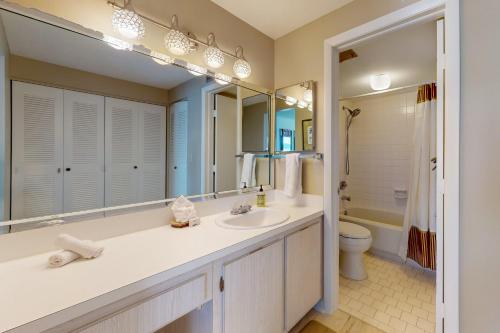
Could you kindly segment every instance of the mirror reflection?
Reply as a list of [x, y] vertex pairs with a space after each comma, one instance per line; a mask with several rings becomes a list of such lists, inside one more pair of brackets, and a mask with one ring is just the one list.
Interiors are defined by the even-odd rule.
[[313, 81], [307, 81], [302, 83], [279, 89], [276, 92], [275, 113], [275, 132], [276, 152], [307, 151], [315, 151], [314, 132], [314, 88]]
[[[0, 34], [2, 111], [1, 171], [2, 197], [1, 214], [5, 220], [35, 217], [172, 198], [181, 195], [193, 195], [241, 189], [243, 178], [247, 187], [270, 184], [270, 160], [262, 157], [269, 153], [270, 96], [256, 91], [212, 78], [122, 47], [116, 43], [109, 43], [16, 14], [2, 10]], [[251, 173], [244, 175], [244, 152], [261, 153], [249, 157]]]

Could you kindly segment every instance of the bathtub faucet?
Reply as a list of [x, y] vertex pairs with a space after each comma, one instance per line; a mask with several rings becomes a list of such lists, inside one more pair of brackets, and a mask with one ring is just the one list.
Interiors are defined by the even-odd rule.
[[342, 195], [341, 198], [342, 201], [349, 201], [349, 202], [351, 201], [351, 197], [347, 195]]

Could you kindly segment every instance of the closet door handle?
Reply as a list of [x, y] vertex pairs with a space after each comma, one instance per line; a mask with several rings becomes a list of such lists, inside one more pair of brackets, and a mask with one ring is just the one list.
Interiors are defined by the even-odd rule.
[[135, 166], [132, 168], [136, 169], [139, 167]]
[[57, 168], [57, 173], [61, 173], [61, 168]]
[[67, 167], [65, 170], [68, 172], [71, 171], [71, 168]]

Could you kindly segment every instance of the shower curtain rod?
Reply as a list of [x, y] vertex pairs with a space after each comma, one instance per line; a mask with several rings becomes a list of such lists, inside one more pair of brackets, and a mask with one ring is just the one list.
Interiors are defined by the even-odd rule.
[[403, 90], [413, 88], [417, 88], [424, 84], [427, 84], [428, 82], [424, 83], [422, 83], [411, 85], [400, 87], [379, 91], [363, 94], [347, 97], [340, 98], [339, 101], [342, 101], [352, 99], [365, 97], [374, 96], [387, 93], [400, 91]]

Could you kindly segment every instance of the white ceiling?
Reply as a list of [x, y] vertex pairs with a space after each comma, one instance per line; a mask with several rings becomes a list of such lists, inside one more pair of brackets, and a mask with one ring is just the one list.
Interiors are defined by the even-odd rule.
[[340, 97], [345, 98], [374, 92], [370, 86], [370, 76], [383, 73], [391, 76], [392, 84], [390, 89], [431, 82], [436, 80], [436, 26], [434, 21], [404, 28], [366, 41], [352, 47], [359, 57], [340, 63]]
[[263, 33], [274, 39], [281, 37], [345, 5], [354, 0], [254, 0], [211, 0], [215, 3], [229, 12], [252, 26]]
[[104, 42], [15, 14], [1, 11], [1, 16], [4, 26], [9, 47], [11, 54], [102, 75], [164, 89], [169, 89], [192, 78], [188, 72], [180, 68], [171, 65], [163, 66], [156, 63], [149, 57], [133, 52], [113, 49]]

